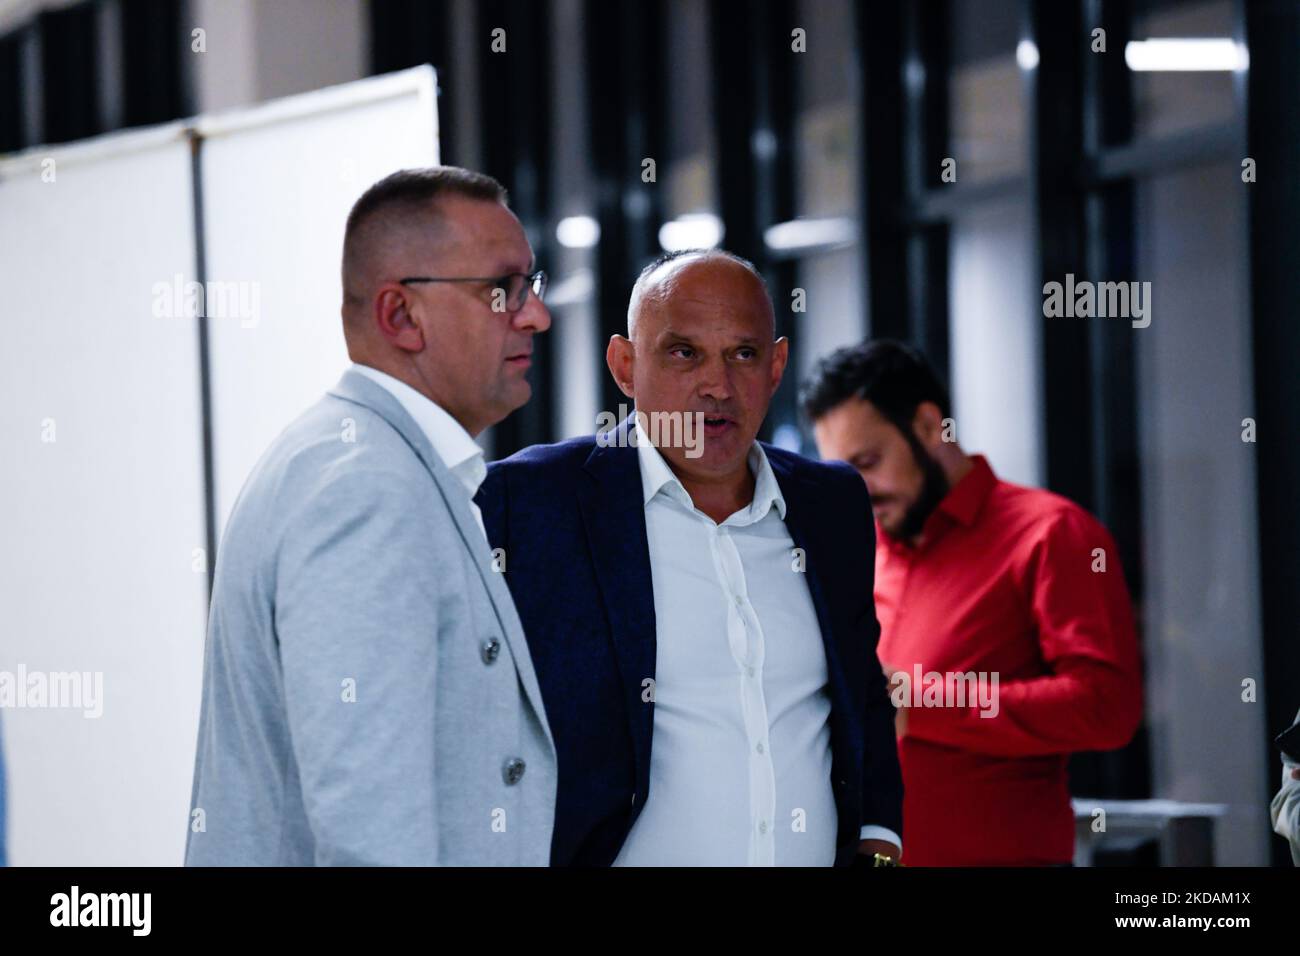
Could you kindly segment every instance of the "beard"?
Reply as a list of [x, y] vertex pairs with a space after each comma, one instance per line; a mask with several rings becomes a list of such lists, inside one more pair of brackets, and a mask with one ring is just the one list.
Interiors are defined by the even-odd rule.
[[901, 521], [896, 535], [899, 539], [910, 540], [919, 536], [928, 518], [947, 494], [950, 488], [947, 478], [940, 465], [921, 448], [913, 436], [907, 435], [914, 459], [922, 472], [922, 487], [916, 500], [908, 507]]

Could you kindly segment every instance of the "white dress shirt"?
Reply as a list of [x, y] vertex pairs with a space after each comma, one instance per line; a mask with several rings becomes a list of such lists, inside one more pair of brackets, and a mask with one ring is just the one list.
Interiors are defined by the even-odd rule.
[[426, 396], [392, 376], [371, 367], [354, 363], [351, 367], [390, 392], [422, 431], [443, 463], [465, 489], [468, 496], [468, 505], [486, 541], [487, 537], [480, 509], [473, 500], [487, 473], [483, 451], [459, 422], [446, 411]]
[[[763, 449], [755, 442], [747, 459], [756, 484], [752, 503], [718, 524], [695, 507], [688, 493], [638, 425], [638, 450], [653, 587], [657, 645], [649, 796], [614, 865], [833, 865], [838, 821], [831, 776], [828, 673], [820, 627], [804, 574], [796, 570], [793, 541], [784, 523], [786, 504]], [[900, 842], [896, 834], [882, 827], [866, 826], [861, 837]]]

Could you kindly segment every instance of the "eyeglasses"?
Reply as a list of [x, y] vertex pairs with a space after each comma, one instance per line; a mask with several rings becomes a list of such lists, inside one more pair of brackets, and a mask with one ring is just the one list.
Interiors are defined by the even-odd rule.
[[493, 288], [503, 290], [504, 294], [506, 311], [513, 313], [522, 310], [530, 288], [540, 302], [543, 298], [548, 282], [547, 273], [542, 269], [529, 274], [515, 273], [493, 278], [486, 277], [408, 277], [397, 280], [402, 284], [446, 282], [452, 283], [467, 282], [475, 282], [491, 284]]

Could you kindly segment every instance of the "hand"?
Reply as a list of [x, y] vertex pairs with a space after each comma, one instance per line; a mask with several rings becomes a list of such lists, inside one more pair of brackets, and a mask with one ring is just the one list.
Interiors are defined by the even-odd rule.
[[1291, 770], [1291, 778], [1294, 779], [1300, 780], [1300, 768], [1295, 768]]
[[889, 681], [888, 691], [892, 702], [901, 701], [901, 706], [896, 706], [895, 727], [896, 739], [902, 739], [907, 732], [909, 695], [905, 692], [901, 694], [896, 694], [896, 690], [903, 684], [907, 675], [894, 665], [882, 664], [882, 670]]

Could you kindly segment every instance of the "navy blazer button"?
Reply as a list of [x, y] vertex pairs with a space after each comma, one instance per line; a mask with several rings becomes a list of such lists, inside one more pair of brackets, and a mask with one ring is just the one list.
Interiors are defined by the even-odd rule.
[[483, 642], [481, 646], [481, 656], [485, 665], [491, 665], [496, 662], [499, 657], [501, 648], [500, 642], [494, 637]]
[[525, 762], [519, 758], [511, 758], [504, 763], [503, 772], [503, 779], [507, 785], [516, 785], [522, 778], [526, 768]]

